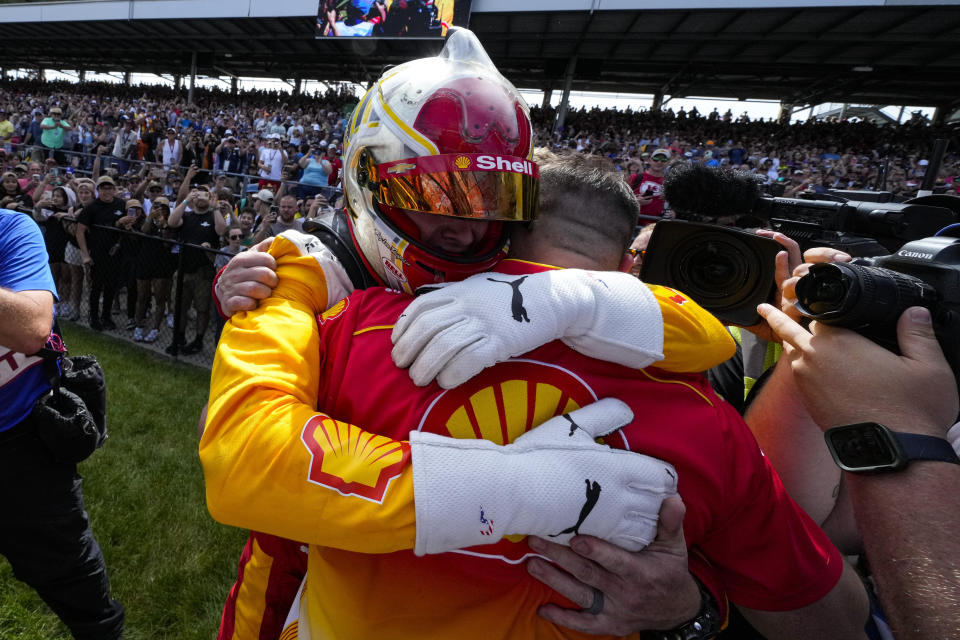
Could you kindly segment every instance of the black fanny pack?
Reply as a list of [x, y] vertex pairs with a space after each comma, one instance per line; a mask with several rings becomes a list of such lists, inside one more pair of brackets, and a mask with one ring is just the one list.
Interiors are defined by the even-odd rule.
[[37, 401], [29, 418], [37, 435], [54, 457], [61, 462], [79, 462], [84, 460], [103, 444], [107, 437], [106, 420], [106, 385], [102, 368], [94, 356], [78, 356], [68, 357], [62, 352], [46, 348], [35, 354], [44, 358], [47, 375], [53, 388]]

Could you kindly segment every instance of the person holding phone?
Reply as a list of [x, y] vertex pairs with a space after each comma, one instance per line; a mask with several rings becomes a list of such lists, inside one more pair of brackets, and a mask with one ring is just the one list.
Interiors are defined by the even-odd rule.
[[306, 154], [297, 162], [303, 171], [296, 195], [300, 198], [307, 198], [320, 193], [323, 187], [328, 185], [329, 177], [333, 170], [331, 163], [324, 152], [311, 145]]
[[[187, 355], [199, 353], [203, 348], [204, 335], [209, 321], [209, 310], [214, 273], [213, 264], [214, 251], [218, 249], [220, 237], [227, 231], [227, 224], [221, 212], [215, 195], [203, 184], [190, 190], [187, 198], [179, 203], [170, 214], [167, 223], [171, 229], [181, 229], [181, 240], [191, 246], [183, 247], [181, 266], [183, 270], [183, 294], [180, 318], [180, 330], [166, 350], [171, 356], [180, 353]], [[185, 332], [188, 321], [188, 311], [192, 305], [196, 312], [195, 336], [192, 342], [186, 343]]]

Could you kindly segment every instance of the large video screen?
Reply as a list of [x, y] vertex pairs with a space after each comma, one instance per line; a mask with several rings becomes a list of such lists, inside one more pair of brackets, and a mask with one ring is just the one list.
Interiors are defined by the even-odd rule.
[[453, 22], [455, 0], [319, 0], [317, 20], [317, 38], [336, 37], [415, 38], [443, 38]]

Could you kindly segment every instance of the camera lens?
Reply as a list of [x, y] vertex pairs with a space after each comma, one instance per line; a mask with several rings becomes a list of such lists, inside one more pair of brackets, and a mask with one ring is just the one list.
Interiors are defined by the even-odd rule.
[[797, 308], [806, 316], [827, 324], [851, 328], [874, 327], [894, 327], [902, 312], [910, 306], [934, 307], [938, 298], [936, 291], [932, 286], [915, 277], [885, 268], [856, 264], [832, 263], [812, 265], [808, 274], [802, 277], [796, 284]]
[[706, 308], [716, 312], [742, 305], [749, 296], [756, 295], [759, 274], [763, 272], [761, 259], [753, 248], [738, 237], [707, 231], [689, 237], [675, 248], [671, 262], [677, 287]]

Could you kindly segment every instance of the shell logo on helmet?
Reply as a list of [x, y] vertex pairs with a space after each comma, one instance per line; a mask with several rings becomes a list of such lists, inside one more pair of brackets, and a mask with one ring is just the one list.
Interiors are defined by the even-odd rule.
[[471, 163], [469, 158], [463, 156], [459, 156], [455, 162], [456, 166], [461, 169], [465, 169], [469, 167]]

